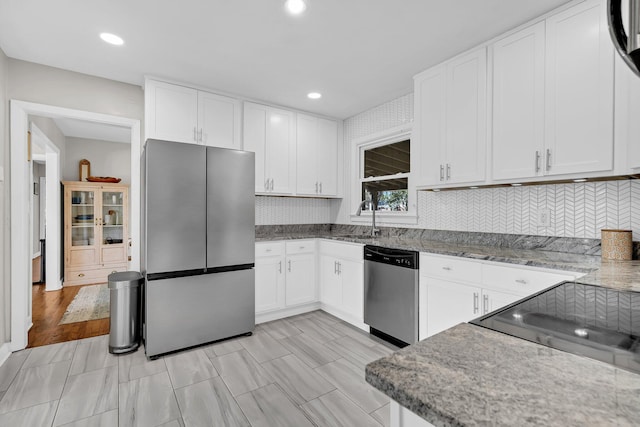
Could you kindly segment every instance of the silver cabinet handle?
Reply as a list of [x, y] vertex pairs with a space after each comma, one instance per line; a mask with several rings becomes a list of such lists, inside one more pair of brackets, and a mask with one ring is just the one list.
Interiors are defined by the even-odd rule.
[[474, 292], [473, 295], [473, 313], [477, 315], [478, 311], [479, 307], [478, 308], [479, 300], [479, 294], [476, 292]]
[[546, 169], [548, 172], [551, 168], [551, 151], [550, 149], [546, 149]]
[[318, 192], [318, 182], [316, 182], [315, 185], [315, 191], [317, 195]]
[[269, 186], [269, 181], [268, 177], [265, 181], [264, 187], [266, 192], [267, 190], [268, 192]]
[[447, 271], [451, 271], [453, 269], [450, 267], [442, 267], [442, 269]]
[[541, 158], [540, 151], [536, 151], [535, 154], [535, 172], [539, 172], [540, 170], [540, 162]]
[[484, 314], [488, 313], [489, 309], [487, 308], [489, 307], [488, 300], [488, 295], [483, 295], [483, 314]]
[[289, 260], [288, 263], [288, 271], [291, 272], [291, 260]]
[[282, 261], [279, 261], [279, 272], [281, 275], [282, 271]]
[[322, 182], [320, 182], [319, 185], [319, 191], [321, 195], [322, 193]]
[[342, 263], [338, 262], [338, 275], [342, 274], [341, 273], [341, 264]]
[[448, 164], [446, 166], [446, 178], [448, 181], [451, 177], [451, 166], [452, 165]]
[[442, 164], [440, 164], [440, 181], [444, 181], [444, 165]]
[[197, 142], [197, 130], [195, 126], [194, 125], [193, 132], [193, 140]]
[[526, 280], [522, 279], [518, 279], [514, 281], [517, 283], [522, 284], [524, 285], [528, 283]]
[[270, 190], [273, 191], [274, 187], [274, 180], [272, 177], [271, 180]]
[[334, 261], [334, 274], [337, 274], [337, 263], [338, 265], [337, 261]]
[[201, 143], [204, 143], [203, 138], [204, 134], [203, 131], [202, 127], [199, 131], [199, 135], [198, 138]]

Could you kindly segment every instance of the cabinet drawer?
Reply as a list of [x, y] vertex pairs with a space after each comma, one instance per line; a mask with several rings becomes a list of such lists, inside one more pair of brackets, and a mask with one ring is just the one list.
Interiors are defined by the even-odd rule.
[[313, 253], [315, 250], [315, 240], [293, 240], [286, 242], [286, 254], [288, 255], [306, 253]]
[[364, 254], [363, 251], [364, 245], [360, 244], [347, 243], [324, 240], [320, 240], [320, 252], [324, 254], [343, 259], [351, 259], [351, 260], [363, 262], [364, 258]]
[[64, 281], [65, 285], [75, 285], [96, 283], [106, 283], [109, 275], [114, 272], [118, 272], [127, 271], [127, 267], [125, 263], [124, 265], [118, 265], [109, 267], [94, 269], [65, 269]]
[[478, 262], [465, 260], [460, 258], [448, 257], [444, 257], [420, 254], [420, 274], [424, 276], [431, 276], [456, 281], [462, 281], [475, 283], [479, 283], [481, 279], [482, 269], [482, 264]]
[[255, 254], [256, 258], [258, 257], [279, 256], [284, 254], [284, 243], [280, 241], [276, 242], [262, 242], [256, 243], [255, 248]]
[[483, 288], [514, 293], [525, 296], [539, 291], [565, 280], [571, 280], [575, 278], [571, 273], [565, 273], [567, 274], [547, 272], [515, 267], [510, 267], [497, 265], [483, 264], [482, 280]]

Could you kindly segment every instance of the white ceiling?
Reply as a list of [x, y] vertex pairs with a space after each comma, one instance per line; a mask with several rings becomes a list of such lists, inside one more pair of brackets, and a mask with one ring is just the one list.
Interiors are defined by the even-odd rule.
[[[144, 75], [155, 75], [222, 91], [228, 93], [339, 118], [346, 118], [411, 91], [413, 75], [454, 55], [558, 6], [568, 0], [307, 0], [308, 8], [302, 16], [292, 17], [283, 11], [284, 0], [108, 0], [97, 1], [75, 0], [0, 0], [0, 47], [10, 57], [140, 85]], [[124, 38], [126, 44], [121, 47], [108, 46], [98, 38], [99, 32], [113, 32]], [[323, 93], [322, 100], [312, 101], [305, 97], [310, 90]]]
[[130, 128], [107, 124], [67, 118], [54, 118], [55, 123], [62, 133], [67, 137], [72, 137], [112, 142], [131, 143], [131, 130]]

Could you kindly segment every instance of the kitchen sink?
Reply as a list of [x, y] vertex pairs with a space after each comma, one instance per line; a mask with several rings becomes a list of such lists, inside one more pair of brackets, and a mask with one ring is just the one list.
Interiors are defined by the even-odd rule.
[[609, 363], [619, 367], [640, 373], [640, 293], [623, 291], [572, 282], [565, 282], [475, 320], [470, 323], [554, 348]]

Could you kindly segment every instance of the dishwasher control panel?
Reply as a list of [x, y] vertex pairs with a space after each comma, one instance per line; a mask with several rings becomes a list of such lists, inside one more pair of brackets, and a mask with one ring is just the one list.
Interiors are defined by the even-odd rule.
[[381, 247], [378, 246], [366, 245], [364, 249], [364, 260], [374, 262], [388, 264], [411, 269], [418, 269], [418, 252], [405, 250]]

